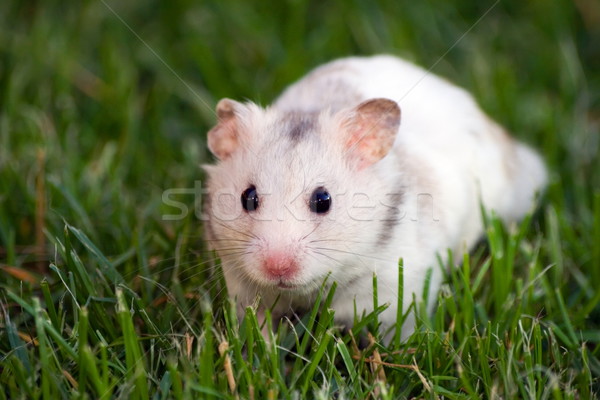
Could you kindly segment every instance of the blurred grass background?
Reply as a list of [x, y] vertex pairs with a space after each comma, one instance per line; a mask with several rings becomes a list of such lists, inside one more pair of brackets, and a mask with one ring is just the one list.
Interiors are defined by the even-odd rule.
[[189, 184], [201, 175], [196, 165], [208, 159], [203, 135], [214, 122], [213, 107], [217, 100], [225, 96], [268, 104], [284, 87], [320, 63], [349, 54], [391, 53], [401, 55], [433, 70], [473, 92], [486, 111], [521, 138], [541, 148], [557, 179], [561, 193], [551, 199], [577, 215], [583, 202], [590, 208], [592, 196], [583, 194], [585, 187], [598, 187], [598, 177], [593, 164], [597, 154], [598, 95], [600, 60], [598, 3], [590, 1], [510, 2], [429, 1], [416, 5], [399, 2], [313, 2], [296, 0], [271, 4], [256, 2], [132, 2], [111, 4], [98, 1], [55, 3], [51, 1], [3, 2], [1, 13], [1, 95], [3, 224], [1, 230], [5, 244], [12, 234], [18, 244], [31, 244], [35, 198], [34, 181], [42, 157], [48, 185], [49, 224], [60, 229], [63, 217], [70, 221], [81, 220], [113, 253], [124, 250], [131, 227], [136, 225], [135, 215], [155, 205], [163, 188]]
[[[546, 286], [540, 289], [540, 305], [531, 304], [523, 313], [548, 314], [549, 322], [578, 331], [572, 345], [588, 346], [598, 374], [600, 252], [600, 162], [598, 157], [600, 116], [600, 2], [593, 0], [516, 1], [340, 1], [289, 0], [278, 2], [238, 1], [173, 1], [119, 2], [107, 0], [66, 1], [4, 1], [0, 5], [0, 258], [3, 317], [0, 350], [0, 378], [5, 385], [18, 370], [4, 363], [15, 355], [15, 345], [8, 340], [11, 330], [36, 337], [34, 314], [5, 293], [19, 293], [24, 302], [33, 306], [33, 298], [42, 296], [44, 278], [51, 290], [40, 306], [49, 313], [49, 302], [58, 306], [57, 331], [74, 340], [80, 311], [64, 298], [67, 288], [78, 287], [77, 273], [58, 275], [64, 265], [79, 265], [67, 256], [76, 253], [98, 293], [77, 292], [80, 303], [90, 303], [90, 297], [104, 299], [112, 319], [117, 297], [109, 270], [114, 267], [123, 278], [114, 278], [139, 296], [150, 318], [136, 328], [143, 335], [153, 323], [158, 331], [185, 332], [176, 306], [168, 311], [156, 307], [165, 292], [185, 303], [209, 279], [203, 269], [201, 225], [192, 213], [182, 221], [163, 221], [162, 215], [175, 211], [162, 202], [162, 192], [169, 188], [190, 188], [203, 177], [198, 164], [212, 161], [205, 145], [205, 133], [214, 122], [213, 105], [221, 98], [250, 99], [266, 105], [287, 85], [321, 63], [346, 55], [390, 53], [405, 57], [468, 89], [492, 117], [542, 152], [553, 174], [544, 205], [527, 236], [539, 253], [534, 256], [541, 269], [552, 264]], [[201, 337], [204, 313], [194, 306], [183, 321], [194, 326]], [[565, 298], [564, 310], [573, 320], [566, 324], [559, 300], [542, 300], [556, 289]], [[429, 392], [417, 383], [404, 391], [417, 396]], [[30, 361], [42, 362], [36, 346], [27, 346]], [[599, 387], [596, 379], [582, 377], [578, 387]], [[576, 362], [565, 360], [564, 371], [585, 369]], [[476, 300], [484, 310], [493, 302], [484, 296]], [[519, 267], [533, 260], [522, 255], [516, 273], [520, 277]], [[116, 343], [123, 337], [115, 330], [109, 339]], [[39, 380], [26, 384], [34, 395]], [[99, 314], [90, 314], [90, 324], [98, 323]], [[219, 292], [213, 280], [208, 294]], [[182, 197], [192, 209], [193, 197]], [[63, 381], [61, 394], [69, 394]], [[108, 268], [99, 254], [107, 255]]]

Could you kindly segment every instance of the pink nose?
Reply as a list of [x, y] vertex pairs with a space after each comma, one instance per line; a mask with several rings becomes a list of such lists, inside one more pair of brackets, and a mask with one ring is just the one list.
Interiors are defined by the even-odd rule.
[[266, 275], [271, 279], [286, 280], [291, 279], [297, 272], [299, 268], [295, 259], [288, 254], [280, 253], [270, 253], [264, 258], [263, 269]]

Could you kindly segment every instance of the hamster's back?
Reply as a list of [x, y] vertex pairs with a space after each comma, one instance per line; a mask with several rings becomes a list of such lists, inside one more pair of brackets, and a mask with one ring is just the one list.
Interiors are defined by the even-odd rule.
[[328, 109], [333, 112], [340, 109], [353, 107], [365, 100], [382, 97], [394, 100], [401, 106], [402, 119], [395, 146], [409, 151], [419, 148], [421, 154], [426, 151], [431, 162], [451, 180], [472, 176], [472, 197], [481, 198], [486, 208], [494, 209], [504, 220], [519, 220], [532, 206], [535, 193], [543, 187], [546, 181], [546, 170], [540, 157], [528, 147], [514, 140], [482, 111], [468, 92], [440, 77], [407, 61], [388, 55], [369, 57], [352, 57], [339, 59], [319, 67], [286, 89], [272, 106], [283, 111], [319, 112]]

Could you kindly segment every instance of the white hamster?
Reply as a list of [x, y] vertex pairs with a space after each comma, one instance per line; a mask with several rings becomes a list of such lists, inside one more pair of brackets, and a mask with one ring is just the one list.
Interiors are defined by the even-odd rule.
[[[447, 262], [447, 249], [460, 256], [483, 235], [480, 203], [507, 222], [519, 220], [534, 207], [535, 194], [545, 186], [547, 176], [543, 161], [533, 150], [509, 137], [505, 130], [484, 114], [466, 91], [396, 56], [348, 57], [320, 66], [292, 85], [268, 108], [223, 98], [217, 105], [218, 124], [208, 132], [208, 148], [219, 160], [216, 165], [205, 166], [209, 179], [206, 230], [207, 241], [220, 258], [229, 294], [236, 299], [240, 318], [248, 305], [258, 304], [258, 315], [263, 317], [266, 306], [271, 309], [274, 319], [312, 307], [316, 294], [327, 276], [338, 284], [332, 305], [338, 323], [351, 325], [356, 308], [359, 314], [373, 309], [373, 273], [378, 277], [378, 303], [390, 305], [380, 316], [383, 330], [393, 335], [397, 315], [398, 261], [403, 258], [404, 290], [403, 305], [407, 308], [414, 296], [421, 299], [427, 270], [431, 269], [429, 308], [433, 305], [442, 277], [438, 257]], [[414, 330], [414, 315], [410, 315], [401, 330], [404, 338]]]

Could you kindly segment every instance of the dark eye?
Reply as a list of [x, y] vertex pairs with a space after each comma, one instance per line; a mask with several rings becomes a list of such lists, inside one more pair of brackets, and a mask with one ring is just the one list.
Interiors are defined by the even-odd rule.
[[249, 212], [254, 211], [258, 208], [259, 204], [259, 198], [255, 186], [251, 185], [242, 193], [241, 198], [242, 205], [245, 210]]
[[331, 203], [331, 197], [324, 187], [320, 187], [315, 190], [311, 196], [309, 204], [311, 211], [317, 213], [325, 213], [329, 210]]

